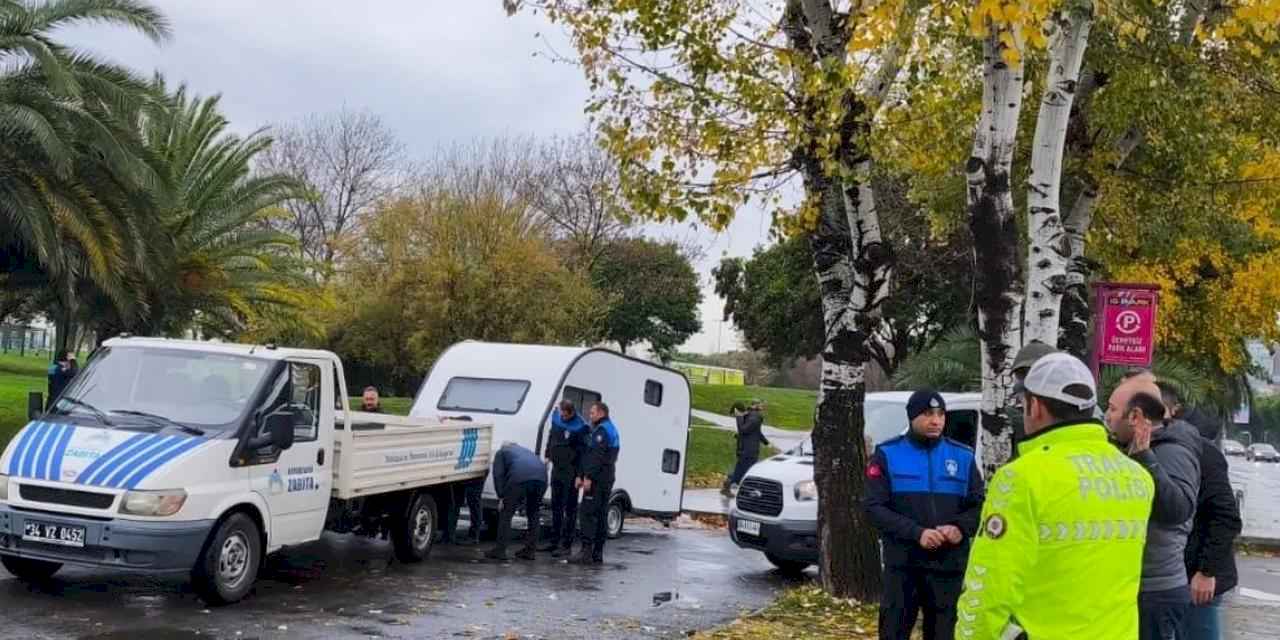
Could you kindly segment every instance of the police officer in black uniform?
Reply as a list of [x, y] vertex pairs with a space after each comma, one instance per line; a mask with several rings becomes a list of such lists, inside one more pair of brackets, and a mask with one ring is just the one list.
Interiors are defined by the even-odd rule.
[[580, 511], [580, 534], [582, 545], [578, 555], [571, 560], [576, 564], [599, 564], [603, 562], [603, 551], [607, 535], [607, 516], [610, 498], [615, 479], [616, 465], [620, 449], [620, 440], [617, 429], [609, 418], [609, 407], [601, 401], [592, 406], [589, 415], [591, 423], [577, 483], [584, 493]]
[[577, 523], [578, 503], [578, 490], [575, 482], [585, 446], [585, 439], [588, 429], [586, 422], [577, 413], [572, 401], [563, 400], [550, 416], [552, 426], [546, 452], [546, 459], [552, 465], [551, 482], [551, 502], [552, 518], [551, 531], [547, 542], [539, 550], [552, 552], [552, 556], [557, 558], [570, 554]]
[[923, 640], [952, 640], [957, 619], [956, 606], [962, 590], [970, 542], [976, 533], [984, 496], [984, 484], [972, 449], [943, 435], [946, 419], [945, 400], [934, 391], [918, 391], [911, 396], [906, 407], [910, 426], [906, 434], [882, 443], [871, 457], [866, 470], [865, 507], [870, 520], [881, 536], [884, 552], [883, 591], [878, 629], [881, 640], [909, 640], [920, 609], [924, 611]]

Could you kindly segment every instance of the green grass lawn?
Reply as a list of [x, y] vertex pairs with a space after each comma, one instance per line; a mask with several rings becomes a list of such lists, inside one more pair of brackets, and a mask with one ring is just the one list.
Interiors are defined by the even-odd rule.
[[21, 357], [16, 354], [0, 354], [0, 450], [4, 447], [15, 433], [27, 423], [26, 410], [28, 392], [33, 391], [47, 392], [47, 380], [46, 373], [49, 361], [43, 357]]
[[816, 401], [816, 392], [807, 390], [745, 386], [693, 384], [692, 408], [728, 416], [732, 403], [739, 401], [746, 403], [755, 397], [766, 402], [765, 417], [766, 424], [784, 429], [809, 431], [812, 427], [813, 414]]

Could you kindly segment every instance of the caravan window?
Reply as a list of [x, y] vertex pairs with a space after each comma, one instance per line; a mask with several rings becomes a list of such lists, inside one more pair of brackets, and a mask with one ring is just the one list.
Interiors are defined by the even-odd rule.
[[663, 397], [663, 385], [653, 380], [647, 380], [645, 384], [644, 401], [648, 404], [654, 406], [661, 406]]
[[518, 412], [529, 389], [531, 383], [521, 380], [490, 379], [455, 377], [449, 381], [439, 401], [437, 408], [441, 410], [460, 411], [470, 411], [503, 414], [514, 414]]
[[573, 403], [579, 414], [586, 418], [591, 405], [602, 400], [601, 394], [597, 392], [566, 385], [563, 390], [562, 398]]

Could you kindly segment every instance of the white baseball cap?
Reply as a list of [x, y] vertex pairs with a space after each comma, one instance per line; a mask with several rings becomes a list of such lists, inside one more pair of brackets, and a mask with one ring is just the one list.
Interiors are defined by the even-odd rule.
[[1046, 355], [1037, 360], [1031, 368], [1022, 382], [1014, 388], [1018, 392], [1028, 392], [1037, 396], [1060, 401], [1083, 410], [1097, 406], [1097, 392], [1092, 373], [1086, 365], [1077, 358], [1069, 354], [1059, 352]]

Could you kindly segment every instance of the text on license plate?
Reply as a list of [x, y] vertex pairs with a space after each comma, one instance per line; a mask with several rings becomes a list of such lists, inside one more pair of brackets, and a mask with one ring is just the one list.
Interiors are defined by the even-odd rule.
[[758, 536], [760, 533], [761, 523], [752, 521], [739, 519], [737, 522], [737, 531], [751, 535]]
[[24, 525], [23, 540], [36, 541], [52, 544], [75, 547], [85, 547], [85, 528], [80, 526], [61, 525], [36, 521], [26, 521]]

